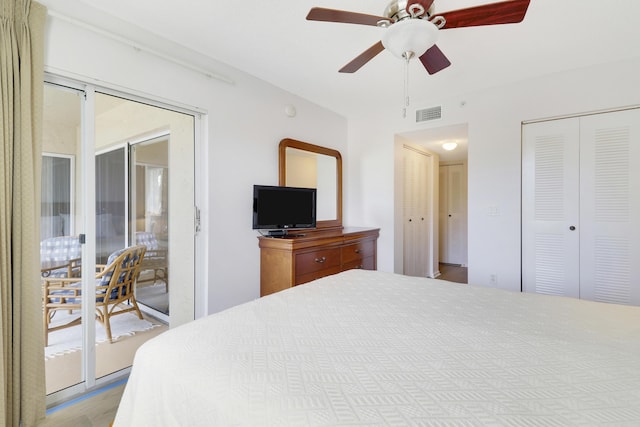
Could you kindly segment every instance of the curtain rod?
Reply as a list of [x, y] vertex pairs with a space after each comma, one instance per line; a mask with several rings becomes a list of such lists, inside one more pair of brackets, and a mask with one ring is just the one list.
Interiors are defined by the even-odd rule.
[[106, 30], [92, 26], [79, 20], [51, 10], [47, 10], [49, 15], [90, 31], [127, 45], [138, 51], [143, 51], [151, 54], [155, 56], [204, 75], [209, 78], [215, 79], [232, 85], [236, 83], [234, 80], [221, 74], [200, 67], [190, 63], [171, 56], [149, 47], [145, 46]]

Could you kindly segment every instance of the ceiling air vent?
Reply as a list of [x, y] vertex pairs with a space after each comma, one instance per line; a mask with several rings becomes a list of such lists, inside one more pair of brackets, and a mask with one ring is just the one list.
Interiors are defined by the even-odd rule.
[[428, 108], [416, 111], [416, 123], [421, 122], [435, 120], [442, 118], [441, 111], [441, 105], [436, 107]]

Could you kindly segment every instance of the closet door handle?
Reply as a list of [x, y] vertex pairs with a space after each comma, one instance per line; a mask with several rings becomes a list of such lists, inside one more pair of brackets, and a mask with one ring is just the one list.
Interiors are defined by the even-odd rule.
[[573, 231], [577, 228], [576, 227], [572, 225], [572, 226], [569, 227], [569, 230]]

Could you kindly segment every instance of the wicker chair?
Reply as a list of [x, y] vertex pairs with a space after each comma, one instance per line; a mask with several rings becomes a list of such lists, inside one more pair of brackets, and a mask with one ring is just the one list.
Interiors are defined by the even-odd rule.
[[[110, 318], [116, 315], [134, 311], [141, 320], [143, 318], [134, 295], [135, 284], [146, 249], [142, 244], [118, 250], [110, 254], [106, 266], [99, 266], [99, 271], [95, 277], [96, 318], [105, 328], [109, 341], [113, 342], [110, 323]], [[78, 317], [64, 324], [51, 327], [51, 321], [56, 312], [62, 310], [71, 312], [80, 310], [82, 302], [81, 282], [79, 278], [71, 278], [43, 277], [43, 300], [45, 339], [45, 346], [48, 345], [48, 334], [53, 331], [78, 325], [81, 321], [80, 312]]]

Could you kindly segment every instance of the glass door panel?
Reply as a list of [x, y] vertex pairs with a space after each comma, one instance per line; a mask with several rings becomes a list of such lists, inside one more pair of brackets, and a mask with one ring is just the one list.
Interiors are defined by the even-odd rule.
[[[145, 110], [154, 108], [131, 100], [96, 92], [95, 103], [95, 150], [96, 180], [95, 184], [96, 228], [96, 264], [109, 267], [119, 254], [136, 244], [132, 238], [130, 221], [132, 206], [130, 199], [130, 174], [128, 141], [131, 137], [144, 131]], [[96, 378], [111, 377], [121, 371], [125, 372], [132, 365], [135, 352], [139, 346], [166, 328], [160, 321], [143, 314], [135, 296], [137, 283], [130, 288], [131, 294], [116, 304], [108, 305], [96, 330]], [[115, 298], [121, 299], [116, 292]]]
[[126, 151], [121, 147], [104, 152], [96, 154], [96, 189], [95, 193], [96, 211], [96, 263], [105, 264], [112, 253], [126, 247], [128, 242], [127, 218], [128, 210]]
[[82, 359], [83, 330], [79, 320], [82, 314], [81, 300], [73, 298], [81, 285], [82, 251], [79, 234], [83, 229], [82, 206], [79, 199], [81, 183], [78, 179], [81, 166], [81, 113], [83, 92], [65, 87], [46, 84], [44, 90], [43, 141], [41, 196], [41, 239], [40, 248], [43, 297], [43, 318], [45, 330], [45, 376], [47, 394], [55, 393], [83, 382]]
[[[96, 206], [97, 263], [105, 263], [114, 252], [135, 245], [144, 245], [146, 250], [134, 288], [133, 296], [117, 306], [114, 313], [129, 309], [126, 313], [110, 316], [113, 342], [98, 342], [96, 346], [96, 377], [100, 378], [128, 368], [132, 363], [136, 349], [146, 341], [166, 329], [176, 313], [193, 318], [194, 271], [193, 182], [194, 117], [143, 103], [102, 93], [95, 94]], [[180, 243], [189, 249], [180, 251], [188, 257], [179, 267], [190, 273], [181, 275], [181, 280], [174, 285], [171, 280], [170, 258], [176, 251], [173, 247]], [[172, 289], [179, 293], [182, 310], [169, 310]], [[173, 165], [177, 165], [184, 172], [175, 179]], [[97, 328], [96, 339], [100, 338]]]

